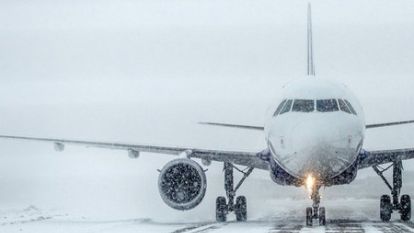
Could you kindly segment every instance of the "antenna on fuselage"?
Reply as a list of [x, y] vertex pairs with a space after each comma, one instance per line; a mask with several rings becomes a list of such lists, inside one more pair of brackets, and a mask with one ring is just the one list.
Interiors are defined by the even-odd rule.
[[311, 9], [311, 5], [312, 4], [308, 3], [307, 18], [307, 70], [308, 76], [315, 76], [315, 69], [313, 57], [313, 51], [312, 32], [312, 22]]

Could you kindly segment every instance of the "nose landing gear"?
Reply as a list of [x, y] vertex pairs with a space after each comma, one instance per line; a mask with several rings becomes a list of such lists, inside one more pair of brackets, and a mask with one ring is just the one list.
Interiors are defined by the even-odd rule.
[[320, 201], [320, 196], [319, 192], [320, 186], [319, 184], [315, 184], [313, 190], [312, 188], [311, 198], [313, 202], [313, 203], [312, 207], [310, 207], [306, 208], [306, 226], [311, 226], [313, 225], [313, 221], [314, 219], [318, 219], [319, 221], [319, 225], [322, 226], [326, 225], [326, 212], [324, 207], [319, 207]]
[[[374, 171], [380, 176], [391, 192], [391, 196], [389, 195], [382, 195], [380, 201], [380, 217], [383, 222], [386, 222], [390, 221], [393, 211], [397, 211], [400, 213], [400, 217], [402, 221], [409, 221], [411, 218], [411, 199], [409, 195], [402, 195], [399, 198], [402, 185], [402, 160], [398, 161], [395, 161], [389, 166], [383, 169], [378, 166], [373, 166]], [[390, 184], [383, 174], [386, 171], [391, 168], [393, 166], [393, 180], [392, 185]]]

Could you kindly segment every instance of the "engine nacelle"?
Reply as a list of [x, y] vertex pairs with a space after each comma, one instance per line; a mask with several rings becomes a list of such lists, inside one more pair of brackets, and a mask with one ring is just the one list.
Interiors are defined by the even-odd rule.
[[207, 184], [205, 173], [201, 166], [193, 160], [185, 158], [176, 159], [169, 162], [164, 166], [160, 172], [158, 183], [159, 190], [161, 197], [165, 203], [173, 209], [182, 210], [188, 210], [197, 206], [203, 199], [205, 195]]
[[303, 182], [301, 182], [301, 180], [291, 175], [287, 172], [281, 167], [272, 159], [271, 158], [269, 162], [270, 166], [270, 175], [273, 181], [278, 184], [281, 185], [290, 185], [299, 186], [303, 184]]
[[337, 185], [349, 184], [350, 183], [356, 178], [358, 170], [358, 164], [356, 160], [353, 165], [352, 165], [339, 175], [332, 178], [324, 182], [326, 186]]

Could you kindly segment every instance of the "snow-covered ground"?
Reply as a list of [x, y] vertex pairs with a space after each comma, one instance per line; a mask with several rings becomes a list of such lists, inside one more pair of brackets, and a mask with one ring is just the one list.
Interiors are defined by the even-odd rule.
[[18, 210], [4, 210], [0, 215], [0, 232], [6, 232], [10, 233], [19, 232], [51, 232], [74, 233], [90, 233], [94, 232], [113, 233], [117, 232], [121, 233], [172, 232], [170, 233], [195, 232], [251, 232], [256, 233], [269, 232], [273, 233], [280, 232], [368, 232], [372, 233], [377, 232], [414, 232], [414, 226], [411, 222], [407, 223], [396, 221], [389, 223], [382, 223], [372, 216], [374, 203], [378, 201], [364, 199], [360, 200], [350, 199], [347, 200], [338, 200], [326, 203], [330, 211], [328, 223], [326, 227], [318, 226], [316, 222], [314, 227], [306, 227], [302, 218], [300, 218], [301, 208], [302, 201], [288, 200], [274, 202], [274, 207], [282, 206], [282, 208], [274, 209], [274, 215], [270, 215], [255, 219], [249, 219], [247, 222], [241, 223], [231, 220], [225, 223], [217, 223], [213, 221], [178, 221], [170, 222], [158, 221], [148, 218], [118, 218], [114, 216], [107, 218], [98, 218], [79, 216], [75, 216], [62, 212], [47, 210], [40, 210], [34, 206], [30, 206], [24, 209]]

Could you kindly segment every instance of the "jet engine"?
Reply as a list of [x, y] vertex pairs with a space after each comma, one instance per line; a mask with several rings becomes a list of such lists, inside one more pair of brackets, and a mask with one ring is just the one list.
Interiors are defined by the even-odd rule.
[[181, 159], [176, 159], [169, 162], [163, 167], [159, 174], [158, 183], [159, 190], [161, 197], [165, 203], [173, 209], [182, 210], [188, 210], [194, 208], [202, 201], [205, 195], [207, 184], [205, 173], [201, 166], [193, 160], [186, 158], [179, 158]]

